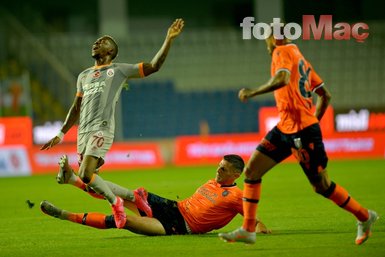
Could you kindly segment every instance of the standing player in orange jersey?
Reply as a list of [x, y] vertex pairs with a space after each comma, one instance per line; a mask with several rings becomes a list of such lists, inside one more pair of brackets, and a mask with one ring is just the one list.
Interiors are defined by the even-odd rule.
[[[217, 168], [215, 179], [210, 180], [198, 188], [192, 196], [178, 202], [173, 200], [167, 199], [152, 193], [147, 193], [146, 189], [140, 188], [133, 191], [122, 187], [111, 182], [105, 181], [114, 193], [124, 199], [125, 206], [129, 208], [135, 213], [140, 215], [128, 215], [123, 228], [139, 234], [152, 235], [195, 234], [200, 234], [208, 232], [214, 229], [219, 229], [226, 225], [238, 214], [243, 214], [242, 203], [242, 192], [237, 186], [235, 181], [239, 178], [242, 173], [244, 166], [244, 161], [240, 156], [231, 154], [224, 156]], [[73, 213], [59, 208], [44, 200], [41, 204], [41, 210], [48, 215], [61, 219], [101, 229], [116, 228], [112, 215], [106, 215], [98, 213]], [[134, 198], [135, 192], [141, 192], [141, 196], [140, 200], [151, 209], [152, 217], [149, 217], [132, 202]], [[69, 165], [66, 165], [67, 174], [70, 174], [64, 184], [71, 184], [77, 186], [70, 177], [76, 177]], [[255, 231], [261, 233], [271, 233], [262, 222], [257, 221]]]
[[[141, 63], [133, 64], [113, 62], [118, 53], [118, 46], [115, 41], [111, 36], [104, 36], [96, 40], [92, 47], [91, 56], [95, 60], [94, 66], [87, 69], [79, 74], [77, 82], [77, 92], [73, 104], [70, 109], [63, 125], [58, 134], [41, 147], [41, 150], [47, 150], [53, 147], [63, 139], [65, 133], [79, 120], [77, 143], [77, 150], [79, 157], [80, 168], [78, 174], [80, 179], [79, 183], [83, 182], [93, 189], [97, 193], [104, 196], [112, 206], [116, 227], [121, 228], [125, 225], [126, 217], [123, 206], [123, 200], [119, 197], [115, 196], [103, 179], [97, 173], [98, 168], [104, 164], [104, 159], [114, 140], [115, 124], [115, 108], [123, 86], [128, 79], [147, 76], [159, 70], [163, 64], [167, 56], [173, 41], [182, 31], [184, 26], [184, 21], [181, 19], [176, 19], [168, 29], [163, 45], [159, 50], [150, 63]], [[65, 175], [61, 167], [57, 179], [59, 183]], [[61, 159], [62, 166], [66, 161], [67, 157]]]
[[[245, 168], [245, 175], [243, 197], [244, 218], [242, 227], [232, 232], [219, 234], [220, 238], [228, 242], [236, 242], [255, 243], [255, 220], [261, 189], [261, 178], [267, 172], [292, 154], [297, 158], [305, 174], [317, 193], [329, 199], [345, 210], [353, 214], [358, 219], [358, 229], [355, 244], [361, 244], [367, 240], [371, 233], [371, 227], [378, 217], [377, 213], [361, 206], [344, 188], [330, 180], [326, 168], [328, 160], [324, 147], [319, 123], [329, 103], [331, 96], [321, 79], [301, 53], [296, 45], [285, 38], [278, 40], [272, 34], [266, 41], [268, 52], [272, 55], [271, 72], [271, 79], [266, 83], [255, 89], [242, 88], [239, 92], [239, 99], [244, 102], [255, 96], [273, 91], [280, 118], [278, 123], [264, 138], [253, 153]], [[315, 114], [312, 113], [312, 91], [318, 95]]]

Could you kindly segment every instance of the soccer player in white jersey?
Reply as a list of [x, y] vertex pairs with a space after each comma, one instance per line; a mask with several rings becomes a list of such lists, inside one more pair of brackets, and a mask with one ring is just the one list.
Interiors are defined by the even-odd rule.
[[[66, 178], [66, 174], [63, 167], [67, 160], [66, 156], [62, 157], [60, 161], [61, 168], [57, 177], [57, 181], [61, 183], [66, 179], [79, 179], [96, 192], [108, 200], [111, 205], [115, 222], [118, 228], [122, 228], [126, 221], [126, 216], [123, 205], [123, 200], [114, 194], [104, 181], [97, 173], [98, 168], [104, 164], [104, 157], [111, 146], [114, 138], [115, 123], [114, 116], [116, 104], [122, 90], [122, 86], [127, 79], [147, 76], [159, 70], [164, 62], [173, 41], [182, 31], [184, 24], [183, 19], [176, 19], [169, 28], [164, 42], [162, 46], [150, 63], [126, 64], [128, 63], [112, 63], [118, 53], [118, 47], [114, 39], [110, 36], [104, 36], [96, 40], [92, 47], [92, 56], [95, 60], [95, 65], [85, 70], [79, 74], [77, 81], [77, 92], [73, 104], [70, 109], [63, 125], [59, 133], [40, 148], [43, 150], [48, 150], [60, 142], [64, 136], [75, 123], [79, 121], [77, 144], [77, 149], [80, 167], [78, 173], [79, 176], [73, 176]], [[141, 206], [140, 195], [137, 195], [138, 208], [146, 210], [146, 206]]]

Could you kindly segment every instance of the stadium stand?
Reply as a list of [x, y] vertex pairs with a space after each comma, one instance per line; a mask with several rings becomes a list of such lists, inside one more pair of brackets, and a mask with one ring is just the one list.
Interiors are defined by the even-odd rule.
[[[258, 131], [257, 111], [259, 107], [273, 104], [272, 94], [261, 97], [246, 105], [239, 102], [236, 96], [239, 88], [257, 85], [268, 79], [270, 61], [263, 42], [256, 40], [242, 40], [241, 29], [236, 27], [206, 28], [187, 28], [175, 43], [165, 64], [160, 72], [142, 80], [131, 80], [129, 91], [123, 91], [121, 105], [123, 137], [127, 139], [140, 137], [159, 138], [187, 134], [198, 134], [201, 121], [207, 121], [211, 133], [249, 132]], [[52, 33], [30, 34], [15, 18], [6, 19], [3, 15], [1, 20], [7, 24], [0, 31], [8, 43], [0, 39], [0, 43], [9, 54], [16, 54], [39, 84], [32, 92], [46, 91], [45, 100], [38, 103], [34, 100], [33, 105], [41, 113], [51, 108], [50, 103], [54, 102], [60, 105], [53, 113], [47, 112], [42, 119], [61, 120], [65, 118], [62, 110], [67, 110], [71, 104], [75, 93], [76, 76], [82, 70], [94, 64], [90, 54], [91, 45], [98, 36], [92, 33], [80, 34]], [[365, 108], [383, 111], [385, 100], [382, 83], [384, 79], [385, 61], [385, 22], [368, 22], [371, 33], [365, 43], [358, 43], [353, 40], [347, 41], [325, 40], [298, 41], [303, 53], [310, 59], [318, 73], [322, 76], [333, 95], [332, 105], [337, 110], [345, 110], [351, 108]], [[131, 29], [127, 37], [118, 39], [120, 50], [117, 62], [132, 62], [150, 61], [162, 43], [165, 31], [146, 28], [146, 34], [139, 29]], [[35, 123], [40, 120], [36, 117]]]
[[169, 80], [163, 83], [155, 82], [131, 82], [129, 90], [122, 93], [123, 125], [124, 138], [147, 138], [170, 137], [181, 135], [195, 135], [200, 133], [200, 123], [203, 121], [207, 122], [211, 133], [214, 134], [246, 132], [254, 132], [258, 131], [258, 110], [260, 106], [271, 106], [275, 103], [271, 100], [261, 101], [253, 101], [246, 105], [241, 103], [238, 99], [236, 90], [215, 91], [185, 92], [177, 92]]

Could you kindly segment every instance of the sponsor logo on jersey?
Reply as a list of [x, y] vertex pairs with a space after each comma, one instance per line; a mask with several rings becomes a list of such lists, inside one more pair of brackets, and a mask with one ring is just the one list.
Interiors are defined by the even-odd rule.
[[100, 77], [101, 74], [100, 71], [96, 71], [95, 73], [94, 71], [93, 78], [97, 78]]
[[84, 96], [97, 93], [99, 92], [103, 92], [104, 88], [106, 85], [105, 81], [101, 81], [100, 83], [99, 81], [97, 82], [86, 84], [83, 87], [84, 92], [83, 96]]

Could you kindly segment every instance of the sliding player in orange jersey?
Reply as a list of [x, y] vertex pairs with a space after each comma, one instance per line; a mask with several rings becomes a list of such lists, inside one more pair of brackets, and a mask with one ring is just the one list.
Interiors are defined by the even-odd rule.
[[[317, 193], [332, 201], [355, 216], [358, 221], [358, 229], [355, 244], [361, 244], [367, 240], [371, 233], [371, 227], [378, 217], [377, 213], [363, 207], [342, 187], [329, 179], [326, 168], [328, 160], [324, 147], [319, 123], [329, 103], [331, 95], [324, 85], [322, 80], [301, 53], [296, 45], [285, 38], [280, 40], [271, 35], [266, 41], [268, 52], [272, 55], [271, 78], [267, 83], [255, 89], [244, 88], [239, 91], [239, 99], [244, 102], [255, 96], [274, 91], [275, 98], [280, 118], [278, 123], [264, 138], [253, 153], [245, 168], [245, 175], [243, 197], [244, 218], [242, 227], [232, 232], [219, 234], [220, 238], [228, 242], [243, 242], [251, 244], [256, 242], [255, 229], [256, 215], [261, 189], [261, 178], [267, 172], [292, 154], [297, 158], [305, 174]], [[313, 91], [318, 95], [315, 115], [311, 112]]]
[[[107, 182], [112, 191], [117, 195], [124, 199], [125, 205], [139, 215], [127, 215], [124, 228], [138, 234], [153, 235], [194, 234], [200, 234], [224, 227], [238, 214], [243, 214], [242, 205], [242, 192], [236, 185], [235, 181], [242, 173], [244, 167], [244, 163], [241, 157], [237, 155], [225, 155], [218, 166], [215, 179], [210, 180], [198, 188], [192, 196], [184, 200], [178, 202], [173, 200], [169, 200], [152, 193], [148, 193], [142, 188], [132, 191], [110, 182]], [[102, 229], [112, 228], [116, 228], [113, 215], [106, 215], [98, 213], [72, 213], [58, 208], [46, 201], [41, 202], [41, 210], [48, 215], [65, 220]], [[146, 217], [146, 214], [134, 205], [132, 201], [135, 194], [140, 195], [136, 200], [142, 201], [142, 204], [150, 207], [153, 218]], [[255, 231], [261, 233], [271, 233], [262, 222], [256, 220], [255, 225]], [[70, 179], [65, 183], [73, 183], [74, 180]], [[73, 172], [69, 169], [67, 174]]]

